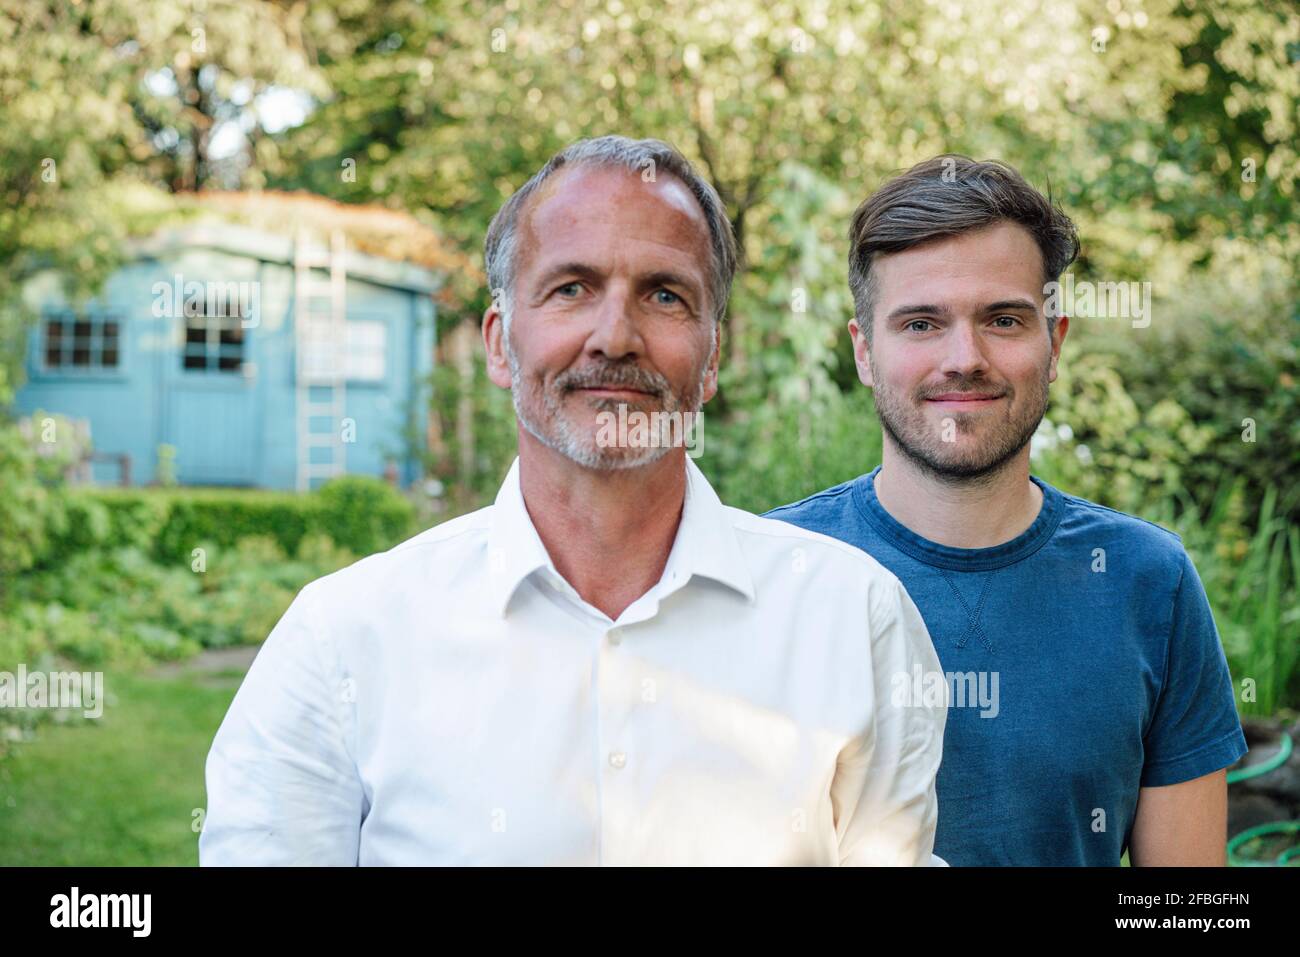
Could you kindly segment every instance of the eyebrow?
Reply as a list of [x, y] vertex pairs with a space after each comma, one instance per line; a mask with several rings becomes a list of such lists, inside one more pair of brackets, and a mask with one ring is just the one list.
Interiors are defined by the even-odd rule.
[[986, 313], [998, 311], [1018, 310], [1031, 311], [1037, 312], [1037, 307], [1035, 303], [1030, 300], [1021, 298], [1001, 300], [989, 304], [984, 307], [982, 311]]
[[556, 279], [563, 275], [570, 275], [589, 280], [595, 280], [601, 278], [601, 273], [593, 267], [579, 262], [564, 262], [551, 267], [538, 277], [535, 284], [535, 288], [544, 288]]
[[886, 318], [890, 320], [907, 315], [918, 314], [932, 314], [950, 318], [951, 312], [947, 307], [930, 304], [913, 304], [899, 307], [891, 311]]
[[[563, 276], [573, 276], [591, 281], [597, 281], [603, 278], [603, 273], [592, 266], [574, 261], [558, 264], [548, 269], [537, 278], [534, 288], [544, 290], [557, 279]], [[646, 287], [666, 285], [673, 286], [686, 290], [694, 296], [702, 296], [705, 288], [684, 274], [670, 270], [658, 270], [643, 276], [637, 277], [636, 281], [639, 286]]]
[[[951, 310], [946, 306], [931, 304], [912, 304], [899, 307], [891, 311], [886, 317], [887, 321], [908, 315], [921, 314], [937, 315], [946, 318], [951, 318]], [[1037, 307], [1031, 300], [1020, 298], [995, 301], [980, 308], [980, 312], [985, 313], [1014, 310], [1037, 311]]]

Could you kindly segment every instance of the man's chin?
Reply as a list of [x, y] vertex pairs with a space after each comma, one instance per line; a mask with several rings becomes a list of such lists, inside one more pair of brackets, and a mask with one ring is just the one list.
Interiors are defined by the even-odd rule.
[[602, 447], [594, 445], [578, 449], [563, 449], [564, 453], [577, 464], [598, 471], [624, 471], [649, 465], [655, 463], [669, 451], [668, 447], [624, 448], [620, 447]]
[[1019, 452], [1019, 448], [1009, 451], [999, 450], [991, 455], [988, 448], [973, 443], [967, 448], [946, 446], [940, 449], [911, 446], [902, 449], [908, 456], [921, 464], [935, 476], [957, 480], [977, 479], [997, 472]]

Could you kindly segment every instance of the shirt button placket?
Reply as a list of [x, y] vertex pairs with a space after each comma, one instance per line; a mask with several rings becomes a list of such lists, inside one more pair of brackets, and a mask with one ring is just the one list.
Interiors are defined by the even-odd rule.
[[627, 658], [617, 652], [625, 636], [622, 628], [610, 627], [604, 634], [604, 646], [599, 650], [598, 685], [596, 690], [600, 709], [600, 745], [603, 762], [598, 772], [602, 778], [600, 815], [601, 847], [600, 861], [607, 866], [625, 863], [627, 850], [622, 839], [628, 826], [627, 783], [624, 777], [629, 760], [628, 752], [623, 749], [632, 702], [625, 698]]

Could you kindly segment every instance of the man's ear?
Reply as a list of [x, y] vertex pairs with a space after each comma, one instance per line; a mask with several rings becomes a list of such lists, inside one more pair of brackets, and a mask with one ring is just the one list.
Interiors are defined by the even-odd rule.
[[869, 357], [870, 347], [856, 317], [848, 322], [848, 330], [852, 339], [855, 363], [860, 381], [868, 387], [873, 387], [873, 382]]
[[505, 332], [503, 318], [497, 306], [493, 304], [485, 311], [482, 326], [482, 333], [486, 355], [486, 362], [489, 379], [496, 385], [509, 390], [513, 384], [505, 351]]
[[717, 382], [719, 369], [721, 338], [724, 333], [720, 319], [716, 322], [717, 334], [714, 338], [713, 348], [704, 375], [704, 389], [702, 395], [702, 404], [708, 402], [716, 395], [718, 388]]
[[1063, 315], [1057, 318], [1051, 344], [1051, 354], [1049, 366], [1049, 382], [1053, 382], [1057, 379], [1058, 371], [1058, 362], [1062, 344], [1069, 329], [1069, 317]]

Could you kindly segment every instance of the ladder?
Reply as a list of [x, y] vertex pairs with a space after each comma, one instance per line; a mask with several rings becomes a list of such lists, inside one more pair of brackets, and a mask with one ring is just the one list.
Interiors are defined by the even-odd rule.
[[[346, 241], [342, 230], [333, 230], [329, 249], [313, 244], [307, 230], [299, 228], [294, 253], [295, 290], [293, 315], [296, 365], [295, 388], [297, 456], [297, 489], [310, 492], [314, 481], [324, 481], [345, 472], [345, 449], [342, 427], [345, 414], [346, 284]], [[321, 279], [315, 270], [328, 269], [328, 279]]]

